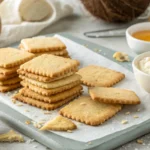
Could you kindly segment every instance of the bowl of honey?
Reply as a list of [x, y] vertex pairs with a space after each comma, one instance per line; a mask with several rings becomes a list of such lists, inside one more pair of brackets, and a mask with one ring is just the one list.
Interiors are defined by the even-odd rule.
[[135, 53], [140, 54], [145, 52], [150, 51], [150, 22], [143, 22], [145, 23], [141, 23], [135, 24], [129, 27], [126, 31], [126, 36], [127, 42], [129, 46]]

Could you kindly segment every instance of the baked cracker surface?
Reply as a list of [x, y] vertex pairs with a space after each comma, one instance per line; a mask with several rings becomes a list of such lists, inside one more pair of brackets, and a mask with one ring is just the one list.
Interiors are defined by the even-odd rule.
[[73, 74], [75, 75], [72, 75], [68, 77], [58, 80], [54, 81], [49, 83], [41, 82], [28, 78], [24, 76], [20, 76], [22, 75], [18, 76], [23, 80], [27, 82], [32, 84], [41, 88], [48, 89], [56, 88], [64, 86], [68, 84], [70, 84], [74, 82], [79, 81], [81, 78], [81, 76], [77, 74]]
[[40, 76], [35, 74], [24, 71], [19, 69], [17, 72], [21, 75], [31, 79], [36, 80], [42, 82], [48, 83], [54, 81], [67, 77], [74, 74], [76, 71], [76, 70], [73, 71], [63, 75], [59, 77], [52, 78], [44, 76]]
[[48, 37], [42, 38], [44, 37], [40, 38], [40, 37], [38, 38], [29, 38], [21, 40], [20, 48], [23, 50], [26, 50], [27, 51], [36, 53], [41, 52], [56, 51], [64, 49], [66, 49], [66, 47], [64, 43], [60, 40], [58, 38], [52, 37]]
[[119, 72], [106, 68], [99, 66], [91, 65], [80, 69], [77, 73], [80, 75], [81, 75], [82, 79], [81, 79], [83, 84], [87, 85], [88, 86], [97, 86], [110, 87], [114, 85], [126, 77], [125, 76], [123, 73]]
[[18, 68], [20, 67], [14, 67], [12, 68], [0, 68], [0, 74], [5, 75], [10, 75], [16, 73]]
[[52, 120], [48, 121], [42, 128], [39, 129], [42, 130], [49, 130], [62, 131], [73, 130], [77, 128], [77, 126], [70, 120], [61, 116], [58, 116]]
[[18, 93], [14, 95], [13, 98], [24, 103], [26, 103], [33, 106], [46, 110], [53, 110], [60, 107], [70, 101], [79, 96], [81, 93], [75, 94], [72, 96], [62, 101], [55, 103], [52, 104], [43, 102], [41, 101], [36, 100], [32, 98], [26, 97], [22, 95], [19, 93]]
[[10, 85], [0, 86], [0, 92], [5, 93], [3, 92], [7, 92], [18, 88], [22, 86], [21, 85], [20, 83], [18, 83]]
[[18, 66], [31, 59], [34, 57], [34, 54], [29, 53], [24, 51], [20, 51], [20, 50], [13, 48], [9, 48], [10, 47], [6, 48], [1, 48], [0, 51], [0, 67], [5, 68], [10, 68]]
[[24, 81], [21, 81], [21, 85], [27, 88], [28, 88], [33, 91], [39, 94], [46, 96], [50, 96], [64, 91], [72, 88], [80, 84], [81, 82], [82, 81], [77, 81], [72, 83], [58, 88], [50, 89], [44, 89], [36, 86]]
[[89, 88], [89, 93], [92, 99], [95, 100], [105, 103], [123, 104], [140, 104], [140, 100], [138, 96], [137, 96], [135, 92], [129, 90], [116, 88], [99, 87], [91, 87], [93, 88]]
[[71, 119], [84, 123], [88, 125], [90, 125], [94, 126], [99, 125], [103, 123], [107, 120], [113, 116], [119, 111], [121, 110], [121, 105], [115, 104], [117, 105], [110, 104], [106, 104], [95, 101], [94, 101], [88, 96], [82, 96], [78, 98], [71, 102], [60, 110], [60, 114]]
[[78, 85], [70, 89], [54, 95], [50, 96], [44, 96], [33, 91], [27, 88], [24, 88], [20, 89], [19, 93], [24, 96], [27, 97], [32, 98], [37, 100], [42, 101], [49, 103], [55, 103], [59, 101], [63, 100], [73, 95], [81, 92], [82, 90], [82, 86]]
[[79, 66], [79, 62], [77, 60], [73, 60], [68, 58], [65, 58], [48, 54], [44, 54], [42, 55], [37, 57], [27, 62], [20, 66], [20, 69], [31, 73], [43, 76], [52, 77], [57, 77], [68, 73], [73, 71], [74, 70]]
[[22, 80], [18, 77], [15, 77], [4, 81], [0, 81], [0, 84], [1, 86], [6, 85], [10, 85], [15, 84], [20, 82]]

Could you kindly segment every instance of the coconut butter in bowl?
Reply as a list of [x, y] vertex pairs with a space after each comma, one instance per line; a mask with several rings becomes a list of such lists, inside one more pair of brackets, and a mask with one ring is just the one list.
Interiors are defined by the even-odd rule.
[[145, 23], [140, 23], [130, 26], [126, 31], [126, 36], [127, 42], [129, 46], [135, 53], [140, 54], [145, 52], [150, 51], [150, 22], [143, 22]]
[[133, 60], [132, 65], [135, 77], [137, 81], [144, 90], [150, 93], [150, 51], [139, 55]]

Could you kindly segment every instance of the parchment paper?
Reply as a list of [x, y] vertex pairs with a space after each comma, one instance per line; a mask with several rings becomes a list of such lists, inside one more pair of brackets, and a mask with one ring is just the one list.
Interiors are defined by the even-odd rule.
[[[55, 35], [59, 38], [67, 45], [67, 50], [68, 50], [71, 57], [80, 61], [81, 65], [79, 66], [82, 67], [93, 64], [98, 65], [99, 65], [119, 71], [125, 74], [126, 78], [119, 83], [114, 86], [117, 87], [128, 89], [135, 91], [140, 98], [142, 103], [140, 105], [134, 106], [124, 106], [123, 110], [121, 111], [111, 119], [107, 121], [103, 124], [99, 126], [96, 127], [90, 126], [74, 121], [77, 124], [78, 128], [77, 130], [73, 131], [73, 133], [59, 132], [53, 132], [64, 137], [78, 141], [85, 142], [86, 142], [102, 138], [111, 134], [114, 134], [114, 137], [116, 132], [126, 130], [130, 127], [132, 127], [145, 121], [150, 118], [150, 95], [143, 90], [137, 83], [134, 77], [134, 74], [116, 63], [113, 62], [104, 57], [97, 54], [82, 45], [80, 45], [70, 40], [65, 38], [58, 35]], [[10, 93], [4, 94], [0, 94], [0, 101], [7, 104], [8, 105], [19, 112], [34, 120], [35, 121], [39, 122], [43, 119], [50, 120], [54, 118], [55, 116], [59, 115], [58, 112], [59, 109], [52, 111], [51, 110], [51, 114], [45, 115], [43, 110], [25, 104], [24, 103], [22, 107], [20, 107], [15, 104], [13, 104], [11, 100], [12, 92]], [[128, 120], [128, 124], [121, 124], [122, 119], [123, 120]], [[128, 111], [132, 113], [130, 115], [126, 115], [124, 114]], [[135, 115], [139, 116], [139, 118], [134, 118]], [[26, 110], [28, 110], [31, 112], [26, 112]], [[16, 103], [20, 103], [22, 102], [18, 102]], [[136, 110], [140, 109], [140, 111]], [[86, 88], [84, 88], [85, 90], [86, 91]]]

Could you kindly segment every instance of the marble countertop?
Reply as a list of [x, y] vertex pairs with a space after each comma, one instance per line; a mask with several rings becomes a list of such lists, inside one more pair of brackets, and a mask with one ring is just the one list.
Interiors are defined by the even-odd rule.
[[[136, 54], [132, 52], [132, 51], [127, 45], [125, 37], [101, 38], [96, 39], [88, 38], [83, 35], [84, 32], [93, 30], [102, 29], [101, 23], [102, 24], [103, 23], [103, 27], [105, 27], [109, 28], [109, 26], [112, 27], [112, 25], [106, 24], [104, 26], [104, 23], [100, 21], [97, 20], [97, 19], [89, 17], [82, 17], [74, 16], [76, 17], [71, 17], [64, 19], [63, 19], [51, 26], [50, 26], [42, 31], [39, 35], [49, 34], [50, 33], [67, 32], [71, 34], [80, 38], [85, 39], [94, 43], [107, 47], [116, 51], [120, 51], [125, 52], [132, 56], [135, 56]], [[37, 141], [31, 142], [31, 140], [29, 138], [25, 137], [26, 142], [24, 143], [1, 143], [0, 146], [0, 150], [44, 150], [48, 150], [46, 147], [36, 142]], [[136, 143], [136, 140], [131, 142], [132, 143], [128, 143], [121, 147], [116, 149], [117, 150], [149, 150], [150, 148], [150, 134], [147, 135], [139, 138], [143, 140], [143, 144], [140, 144]], [[5, 130], [9, 130], [7, 129], [11, 128], [2, 122], [0, 122], [0, 132]], [[118, 25], [116, 26], [120, 26], [122, 25]]]

